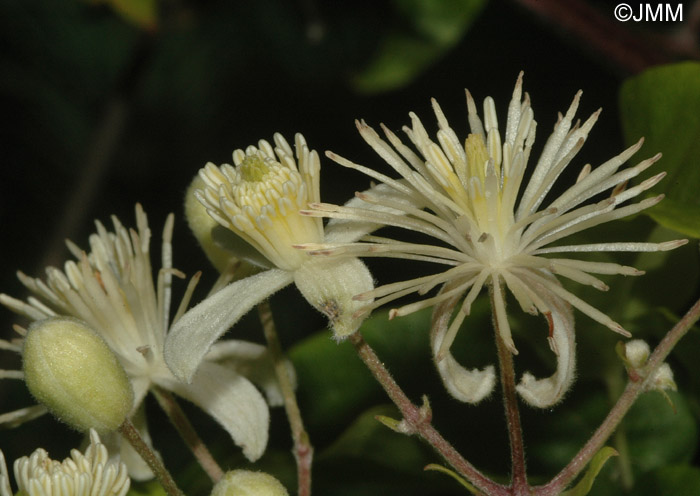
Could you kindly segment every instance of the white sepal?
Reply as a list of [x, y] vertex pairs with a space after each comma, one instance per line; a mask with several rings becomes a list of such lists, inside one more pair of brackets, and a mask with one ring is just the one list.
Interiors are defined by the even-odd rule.
[[442, 350], [442, 343], [449, 328], [449, 324], [453, 309], [459, 298], [452, 298], [435, 307], [431, 332], [431, 343], [433, 358], [444, 385], [450, 394], [457, 400], [468, 403], [475, 404], [486, 398], [493, 391], [496, 379], [494, 367], [490, 365], [481, 370], [476, 368], [469, 370], [458, 363], [449, 350]]
[[557, 356], [557, 370], [552, 376], [542, 379], [538, 379], [528, 372], [524, 373], [520, 383], [516, 386], [516, 390], [526, 402], [532, 406], [540, 408], [547, 408], [559, 402], [572, 384], [575, 374], [575, 342], [573, 313], [570, 306], [564, 301], [547, 291], [542, 291], [538, 293], [548, 306], [551, 312], [552, 337], [550, 341], [550, 345]]
[[197, 405], [220, 423], [231, 436], [236, 444], [242, 448], [245, 456], [251, 461], [258, 460], [267, 446], [269, 422], [269, 410], [263, 397], [251, 382], [231, 369], [213, 363], [203, 362], [190, 385], [176, 380], [163, 380], [163, 386]]
[[[277, 380], [272, 359], [268, 352], [268, 348], [262, 345], [242, 340], [223, 340], [213, 344], [205, 359], [210, 362], [215, 362], [233, 369], [250, 380], [263, 391], [270, 406], [280, 406], [284, 405], [284, 399]], [[296, 372], [290, 360], [285, 358], [284, 362], [293, 387], [296, 387]]]
[[165, 340], [164, 351], [165, 362], [176, 377], [182, 381], [191, 382], [196, 371], [212, 344], [254, 306], [293, 281], [290, 272], [277, 269], [272, 269], [232, 283], [204, 300], [184, 314], [172, 327]]

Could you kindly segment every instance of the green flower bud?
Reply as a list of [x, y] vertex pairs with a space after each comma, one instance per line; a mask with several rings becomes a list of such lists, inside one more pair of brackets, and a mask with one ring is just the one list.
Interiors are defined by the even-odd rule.
[[215, 485], [210, 496], [288, 496], [288, 493], [284, 486], [274, 477], [264, 472], [256, 472], [245, 470], [235, 470], [226, 473], [222, 479]]
[[51, 318], [33, 323], [24, 341], [23, 353], [23, 365], [25, 381], [30, 391], [38, 401], [46, 406], [60, 420], [81, 431], [86, 431], [91, 428], [103, 433], [115, 430], [123, 423], [133, 406], [133, 393], [129, 379], [114, 353], [97, 333], [81, 321], [69, 318]]

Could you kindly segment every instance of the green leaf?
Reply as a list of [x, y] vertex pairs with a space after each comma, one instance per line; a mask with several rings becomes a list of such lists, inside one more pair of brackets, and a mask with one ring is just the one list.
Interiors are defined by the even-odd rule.
[[621, 114], [626, 141], [631, 145], [644, 135], [646, 141], [639, 155], [647, 157], [659, 152], [664, 153], [660, 164], [645, 172], [644, 178], [664, 170], [669, 174], [653, 191], [666, 193], [666, 199], [646, 212], [660, 224], [696, 238], [700, 237], [700, 195], [696, 194], [700, 186], [700, 122], [700, 62], [688, 62], [653, 68], [626, 81], [621, 88], [620, 97]]
[[[676, 412], [672, 409], [662, 395], [657, 392], [648, 392], [640, 396], [623, 420], [622, 427], [629, 448], [628, 452], [633, 471], [637, 475], [671, 464], [685, 463], [691, 460], [695, 452], [698, 430], [687, 401], [680, 393], [668, 392], [676, 408]], [[533, 473], [555, 474], [572, 459], [605, 417], [611, 405], [604, 392], [590, 384], [582, 384], [575, 388], [573, 393], [553, 415], [547, 415], [547, 421], [532, 425], [528, 430], [528, 446], [529, 464]], [[542, 417], [542, 413], [523, 410], [523, 424], [531, 424], [533, 418]]]
[[114, 11], [126, 21], [139, 27], [145, 30], [154, 30], [157, 26], [158, 7], [157, 0], [94, 0], [96, 3], [102, 1], [109, 4]]
[[698, 433], [697, 426], [690, 411], [687, 400], [679, 393], [668, 391], [668, 395], [672, 400], [676, 410], [670, 407], [664, 396], [656, 392], [651, 392], [641, 395], [625, 418], [623, 426], [629, 443], [632, 465], [636, 472], [640, 473], [656, 469], [670, 464], [687, 462], [691, 460], [695, 452]]
[[604, 447], [596, 453], [590, 463], [588, 470], [581, 480], [577, 483], [575, 487], [570, 490], [563, 492], [562, 496], [586, 496], [590, 491], [597, 476], [604, 465], [610, 457], [619, 455], [619, 453], [614, 449], [610, 447]]
[[473, 494], [477, 495], [481, 494], [478, 489], [456, 473], [456, 472], [440, 465], [434, 464], [430, 464], [425, 467], [425, 470], [432, 470], [444, 473], [448, 475], [460, 483], [464, 487]]
[[396, 408], [389, 405], [381, 405], [371, 408], [361, 414], [342, 434], [332, 445], [321, 453], [320, 457], [348, 457], [369, 460], [378, 465], [406, 471], [419, 471], [431, 459], [426, 456], [426, 451], [416, 437], [396, 433], [389, 429], [374, 417], [381, 416], [399, 416]]
[[683, 466], [671, 466], [667, 467], [663, 467], [646, 475], [640, 479], [635, 486], [635, 495], [640, 496], [695, 496], [700, 494], [700, 471], [697, 467]]
[[431, 0], [393, 0], [393, 4], [403, 21], [401, 25], [393, 27], [380, 43], [379, 47], [366, 69], [355, 78], [354, 85], [360, 91], [370, 93], [390, 90], [408, 83], [457, 43], [484, 7], [486, 0], [443, 0], [438, 2]]
[[454, 489], [454, 482], [444, 477], [427, 475], [421, 470], [428, 463], [436, 460], [437, 455], [416, 437], [394, 432], [375, 419], [379, 416], [397, 416], [396, 407], [384, 404], [365, 410], [340, 435], [328, 448], [319, 451], [316, 457], [314, 481], [315, 491], [319, 494], [331, 494], [335, 496], [374, 495], [399, 494], [409, 496], [422, 496], [432, 494], [444, 494]]

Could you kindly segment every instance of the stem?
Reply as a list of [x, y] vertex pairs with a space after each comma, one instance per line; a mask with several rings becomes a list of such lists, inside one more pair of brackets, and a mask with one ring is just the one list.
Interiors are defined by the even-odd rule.
[[121, 434], [133, 447], [142, 458], [149, 466], [159, 481], [161, 485], [169, 496], [184, 496], [184, 493], [180, 490], [167, 469], [152, 449], [148, 446], [130, 420], [126, 419], [122, 425], [118, 429]]
[[258, 305], [259, 316], [268, 345], [268, 349], [272, 359], [276, 376], [283, 396], [285, 409], [290, 425], [294, 447], [294, 454], [297, 466], [298, 486], [298, 496], [310, 496], [311, 492], [313, 449], [308, 434], [305, 429], [294, 391], [292, 383], [276, 330], [269, 302], [265, 301]]
[[698, 300], [676, 325], [668, 332], [652, 353], [640, 374], [645, 380], [633, 381], [628, 381], [627, 386], [618, 400], [594, 434], [567, 466], [547, 484], [536, 488], [536, 495], [541, 496], [554, 496], [560, 494], [574, 479], [583, 469], [600, 449], [613, 432], [639, 395], [646, 387], [648, 381], [656, 370], [660, 366], [677, 343], [700, 318], [700, 300]]
[[451, 444], [442, 437], [430, 423], [430, 417], [425, 411], [413, 404], [393, 378], [390, 373], [379, 359], [374, 351], [358, 331], [348, 338], [354, 346], [358, 355], [398, 408], [411, 431], [417, 433], [435, 449], [453, 468], [485, 494], [494, 495], [510, 495], [509, 488], [494, 482], [483, 474], [459, 454]]
[[[498, 322], [494, 314], [493, 319], [498, 353], [500, 372], [500, 377], [503, 390], [504, 402], [510, 446], [511, 457], [512, 485], [514, 495], [527, 495], [531, 494], [527, 479], [524, 446], [516, 391], [514, 365], [511, 351], [506, 346], [501, 336], [498, 326]], [[495, 308], [493, 301], [493, 290], [490, 290], [492, 300], [491, 309]]]
[[569, 37], [579, 38], [583, 45], [605, 57], [617, 67], [631, 74], [639, 73], [649, 67], [672, 61], [674, 57], [660, 49], [663, 43], [647, 40], [634, 33], [622, 22], [613, 19], [611, 6], [609, 14], [605, 15], [596, 8], [582, 0], [515, 0], [520, 4], [548, 21]]
[[223, 477], [224, 472], [215, 460], [205, 444], [198, 435], [183, 411], [171, 393], [154, 385], [151, 389], [159, 404], [166, 414], [201, 466], [215, 484]]

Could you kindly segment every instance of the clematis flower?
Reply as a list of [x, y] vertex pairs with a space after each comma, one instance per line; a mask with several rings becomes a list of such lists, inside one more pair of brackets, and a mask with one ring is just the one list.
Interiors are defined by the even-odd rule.
[[[328, 317], [336, 339], [342, 339], [355, 332], [363, 320], [365, 313], [361, 311], [369, 303], [354, 300], [352, 295], [372, 290], [373, 280], [366, 266], [356, 257], [321, 259], [312, 257], [296, 247], [302, 243], [347, 242], [356, 240], [380, 226], [372, 222], [333, 221], [323, 228], [322, 219], [301, 215], [300, 211], [320, 201], [319, 181], [320, 161], [317, 152], [309, 149], [302, 134], [295, 135], [295, 151], [280, 134], [274, 134], [274, 146], [263, 139], [257, 145], [233, 152], [233, 165], [225, 164], [218, 167], [209, 162], [198, 174], [204, 186], [195, 193], [210, 215], [217, 223], [206, 240], [217, 240], [221, 246], [228, 247], [241, 258], [262, 268], [262, 272], [230, 284], [191, 309], [174, 325], [165, 342], [165, 359], [175, 376], [186, 382], [190, 382], [211, 345], [250, 309], [277, 291], [293, 282], [308, 302]], [[350, 205], [363, 204], [362, 200], [352, 199]], [[394, 196], [389, 188], [381, 187], [385, 194]]]
[[[114, 232], [109, 232], [100, 222], [96, 222], [97, 232], [90, 237], [90, 253], [85, 253], [70, 241], [67, 245], [78, 261], [66, 261], [63, 271], [49, 266], [46, 282], [18, 273], [19, 280], [33, 293], [25, 302], [1, 293], [0, 303], [33, 321], [62, 316], [78, 319], [97, 332], [117, 356], [131, 383], [134, 393], [133, 421], [145, 439], [150, 440], [142, 407], [143, 400], [150, 388], [159, 387], [172, 392], [200, 406], [224, 427], [250, 460], [255, 460], [262, 455], [267, 443], [269, 418], [268, 406], [254, 385], [228, 363], [234, 362], [245, 368], [253, 364], [264, 365], [266, 349], [256, 344], [232, 340], [219, 343], [204, 360], [192, 384], [184, 384], [174, 377], [164, 362], [163, 345], [170, 328], [172, 276], [185, 277], [182, 273], [172, 267], [172, 237], [174, 218], [172, 214], [168, 217], [163, 231], [162, 264], [154, 283], [149, 250], [151, 233], [145, 213], [140, 205], [136, 205], [136, 230], [128, 230], [113, 216]], [[118, 435], [104, 438], [107, 446], [118, 445], [133, 477], [140, 479], [151, 477], [149, 469], [128, 443], [121, 443]], [[37, 405], [1, 415], [0, 423], [11, 424], [21, 423], [45, 412], [43, 406]], [[197, 280], [196, 275], [191, 281], [173, 319], [174, 323], [184, 313]], [[0, 341], [0, 347], [22, 353], [22, 339], [11, 341]], [[273, 374], [269, 363], [270, 374], [258, 374], [265, 390], [273, 389], [269, 383]], [[0, 371], [0, 377], [23, 379], [22, 371]]]
[[[39, 448], [31, 456], [18, 458], [14, 464], [14, 473], [18, 488], [18, 494], [29, 496], [86, 496], [98, 494], [121, 496], [126, 495], [131, 484], [125, 464], [117, 459], [110, 459], [106, 448], [95, 431], [91, 430], [89, 434], [90, 443], [84, 454], [77, 450], [72, 450], [70, 457], [61, 462], [52, 460], [44, 449]], [[3, 453], [0, 450], [0, 496], [12, 496], [8, 472]]]
[[[432, 353], [441, 376], [450, 394], [463, 401], [476, 403], [489, 394], [496, 380], [493, 367], [469, 370], [456, 362], [449, 350], [471, 306], [483, 288], [489, 288], [498, 337], [513, 354], [517, 354], [506, 312], [506, 288], [525, 312], [545, 315], [549, 326], [549, 343], [558, 360], [556, 374], [541, 380], [526, 372], [517, 390], [533, 406], [546, 407], [556, 403], [569, 387], [574, 376], [575, 346], [571, 306], [623, 336], [630, 334], [611, 318], [561, 286], [556, 275], [606, 291], [608, 287], [596, 274], [640, 275], [643, 271], [614, 263], [584, 261], [555, 255], [563, 253], [665, 251], [686, 243], [686, 239], [659, 243], [613, 242], [590, 244], [555, 244], [566, 237], [592, 227], [637, 213], [660, 202], [663, 194], [629, 204], [630, 200], [657, 184], [666, 174], [660, 173], [629, 188], [625, 185], [661, 158], [659, 154], [626, 169], [621, 166], [643, 145], [641, 141], [594, 169], [584, 165], [575, 183], [557, 196], [548, 193], [585, 142], [601, 111], [595, 112], [583, 123], [573, 121], [582, 92], [577, 93], [567, 112], [558, 119], [532, 172], [526, 170], [537, 127], [527, 93], [523, 98], [521, 72], [509, 104], [504, 135], [499, 130], [494, 100], [489, 97], [484, 100], [484, 121], [479, 117], [474, 100], [467, 90], [468, 121], [472, 132], [461, 142], [435, 99], [432, 103], [439, 129], [436, 139], [431, 139], [418, 116], [410, 114], [412, 126], [403, 128], [418, 153], [383, 125], [386, 141], [362, 120], [356, 124], [362, 137], [402, 178], [397, 180], [329, 152], [328, 156], [343, 166], [358, 170], [410, 200], [410, 208], [378, 194], [360, 192], [357, 196], [374, 207], [352, 208], [316, 203], [305, 215], [376, 223], [403, 228], [434, 238], [439, 245], [404, 242], [375, 237], [347, 244], [309, 243], [304, 248], [313, 255], [372, 256], [425, 260], [444, 268], [435, 274], [385, 285], [356, 296], [358, 300], [374, 300], [368, 311], [411, 293], [422, 295], [441, 285], [439, 294], [391, 310], [392, 319], [433, 305], [438, 309], [431, 335]], [[611, 190], [609, 197], [599, 200], [599, 194]], [[450, 319], [453, 309], [461, 301], [459, 311]]]

